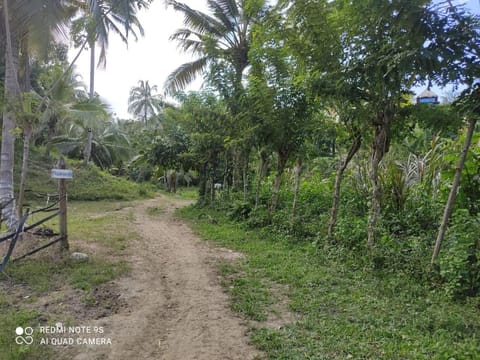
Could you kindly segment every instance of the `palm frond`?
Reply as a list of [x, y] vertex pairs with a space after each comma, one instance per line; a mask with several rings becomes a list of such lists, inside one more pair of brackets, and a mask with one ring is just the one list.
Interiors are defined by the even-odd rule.
[[[205, 51], [204, 47], [204, 43], [199, 35], [187, 29], [180, 29], [175, 32], [170, 38], [170, 40], [178, 40], [179, 43], [178, 46], [182, 51], [186, 53], [197, 54], [203, 54]], [[192, 35], [197, 36], [198, 40], [188, 38]]]
[[238, 25], [239, 11], [235, 0], [208, 0], [207, 2], [208, 6], [216, 18], [220, 20], [224, 27], [225, 32], [234, 32]]
[[184, 17], [184, 23], [185, 27], [190, 28], [197, 32], [201, 34], [209, 34], [215, 37], [221, 37], [225, 30], [224, 25], [218, 21], [214, 18], [200, 11], [191, 8], [185, 4], [172, 0], [166, 0], [167, 5], [172, 6], [175, 10], [183, 13]]
[[190, 83], [195, 79], [197, 75], [201, 73], [206, 67], [208, 63], [208, 57], [204, 56], [196, 60], [182, 65], [171, 73], [167, 78], [164, 87], [167, 93], [172, 94], [176, 93], [178, 91], [182, 90]]

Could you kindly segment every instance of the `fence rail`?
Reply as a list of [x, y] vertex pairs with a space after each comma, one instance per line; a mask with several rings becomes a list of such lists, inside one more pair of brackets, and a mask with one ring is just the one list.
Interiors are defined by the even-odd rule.
[[[42, 208], [32, 211], [27, 210], [27, 213], [19, 219], [16, 230], [0, 237], [0, 243], [4, 242], [10, 239], [11, 240], [6, 253], [0, 265], [0, 272], [4, 271], [4, 270], [12, 255], [18, 240], [20, 236], [56, 217], [61, 216], [62, 212], [59, 206], [62, 200], [66, 201], [66, 195], [59, 197], [55, 202]], [[28, 252], [11, 260], [11, 262], [15, 262], [25, 258], [64, 240], [65, 240], [66, 234], [61, 234], [58, 238]], [[53, 213], [29, 225], [26, 225], [27, 220], [34, 214], [41, 213], [49, 213], [53, 212]], [[0, 204], [0, 210], [9, 205], [14, 199], [7, 201]], [[0, 222], [4, 220], [3, 213], [0, 217]]]

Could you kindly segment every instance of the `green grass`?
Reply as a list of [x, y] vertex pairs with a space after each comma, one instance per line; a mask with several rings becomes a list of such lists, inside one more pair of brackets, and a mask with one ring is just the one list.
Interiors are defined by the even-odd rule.
[[88, 291], [93, 287], [110, 281], [121, 275], [125, 274], [128, 270], [127, 264], [121, 261], [115, 262], [97, 259], [92, 259], [87, 262], [75, 262], [70, 260], [48, 261], [42, 261], [38, 259], [28, 259], [9, 265], [2, 276], [6, 276], [13, 282], [27, 286], [37, 295], [59, 289], [66, 283], [70, 284], [72, 287]]
[[253, 330], [252, 341], [272, 359], [475, 359], [480, 355], [480, 325], [479, 298], [463, 302], [454, 302], [424, 285], [404, 275], [375, 271], [359, 262], [335, 252], [318, 251], [310, 244], [294, 244], [267, 231], [248, 231], [239, 224], [229, 222], [223, 215], [217, 212], [209, 212], [212, 217], [219, 221], [218, 225], [212, 224], [201, 214], [203, 210], [190, 207], [179, 212], [192, 223], [196, 231], [204, 238], [246, 254], [248, 259], [232, 265], [222, 265], [221, 269], [228, 291], [232, 294], [233, 308], [249, 319], [264, 320], [275, 302], [274, 292], [268, 284], [279, 284], [287, 289], [289, 309], [298, 314], [299, 320], [279, 329], [261, 328]]
[[[122, 200], [126, 201], [154, 196], [153, 186], [146, 184], [139, 184], [117, 177], [113, 176], [107, 172], [100, 170], [97, 166], [90, 164], [87, 166], [83, 166], [80, 161], [67, 159], [67, 168], [73, 169], [73, 179], [67, 181], [67, 188], [69, 200], [99, 201], [97, 200]], [[28, 202], [39, 200], [39, 195], [58, 193], [58, 189], [57, 180], [51, 179], [51, 169], [54, 168], [57, 160], [53, 158], [48, 158], [34, 150], [31, 154], [28, 176], [26, 197]], [[21, 159], [17, 158], [16, 161], [14, 184], [18, 186], [19, 182], [21, 168], [20, 163]]]
[[178, 188], [176, 194], [174, 195], [187, 199], [197, 199], [198, 197], [198, 188], [196, 187], [180, 187], [182, 188]]
[[13, 360], [36, 359], [48, 359], [51, 355], [51, 350], [43, 346], [41, 347], [35, 342], [31, 345], [19, 345], [15, 343], [15, 329], [19, 326], [26, 327], [28, 326], [35, 327], [38, 323], [39, 314], [34, 311], [29, 311], [13, 306], [5, 294], [0, 294], [0, 360]]
[[[14, 293], [7, 292], [0, 294], [0, 359], [54, 359], [58, 356], [51, 347], [35, 345], [29, 346], [17, 346], [14, 341], [14, 333], [16, 326], [23, 325], [37, 326], [39, 322], [39, 313], [29, 310], [38, 299], [64, 287], [82, 290], [82, 298], [86, 303], [91, 296], [91, 290], [98, 286], [109, 282], [129, 272], [129, 267], [124, 258], [124, 252], [130, 240], [138, 236], [130, 226], [133, 217], [132, 202], [69, 202], [68, 211], [68, 225], [70, 250], [86, 252], [90, 259], [86, 262], [77, 262], [56, 255], [53, 247], [47, 253], [43, 252], [15, 263], [8, 264], [5, 272], [0, 274], [0, 285], [4, 285], [7, 290], [20, 286], [22, 294], [27, 294], [28, 298], [20, 302]], [[46, 224], [54, 230], [58, 230], [58, 220], [56, 219]], [[55, 320], [68, 321], [70, 315], [66, 314], [65, 318], [56, 313]], [[49, 314], [42, 311], [41, 319], [49, 319]]]

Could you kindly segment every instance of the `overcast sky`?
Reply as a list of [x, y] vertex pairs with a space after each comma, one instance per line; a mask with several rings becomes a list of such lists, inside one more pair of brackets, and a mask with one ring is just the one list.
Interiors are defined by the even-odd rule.
[[[151, 85], [157, 85], [160, 93], [163, 93], [163, 85], [168, 75], [180, 65], [191, 60], [190, 55], [182, 54], [177, 48], [176, 43], [169, 41], [169, 37], [175, 30], [183, 27], [183, 16], [171, 8], [166, 9], [163, 0], [155, 0], [147, 11], [143, 10], [138, 14], [146, 35], [135, 42], [133, 38], [129, 41], [128, 48], [115, 34], [111, 34], [107, 54], [107, 64], [105, 69], [96, 69], [95, 90], [110, 106], [116, 117], [123, 118], [129, 118], [133, 116], [127, 112], [129, 91], [131, 87], [136, 86], [139, 80], [148, 80]], [[84, 83], [88, 86], [89, 78], [89, 51], [84, 51], [76, 63], [76, 71], [82, 75]], [[206, 2], [202, 0], [184, 0], [183, 2], [196, 9], [206, 11]], [[189, 88], [198, 89], [202, 82], [198, 81]], [[75, 55], [76, 51], [70, 50], [71, 60]]]
[[[95, 91], [110, 105], [115, 117], [124, 118], [129, 118], [133, 116], [127, 112], [129, 91], [131, 87], [136, 86], [139, 80], [148, 80], [151, 85], [157, 85], [163, 94], [163, 85], [168, 75], [180, 65], [193, 59], [189, 55], [183, 54], [178, 50], [176, 44], [169, 41], [169, 37], [175, 30], [183, 27], [183, 17], [181, 13], [165, 7], [163, 0], [155, 0], [147, 11], [143, 10], [139, 13], [139, 19], [145, 30], [145, 35], [136, 42], [131, 38], [128, 47], [113, 33], [109, 39], [109, 46], [107, 54], [107, 64], [105, 69], [96, 70]], [[89, 77], [89, 52], [85, 51], [77, 61], [77, 70], [83, 77], [84, 82], [88, 85]], [[206, 0], [182, 0], [191, 7], [206, 12]], [[479, 14], [480, 0], [467, 0], [467, 6]], [[198, 80], [188, 89], [199, 89], [202, 80]], [[70, 50], [70, 58], [74, 57], [76, 51]]]

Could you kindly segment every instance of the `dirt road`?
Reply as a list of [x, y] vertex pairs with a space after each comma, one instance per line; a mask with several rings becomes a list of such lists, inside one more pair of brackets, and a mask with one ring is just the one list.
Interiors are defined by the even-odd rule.
[[[118, 281], [122, 296], [127, 304], [126, 308], [118, 313], [102, 320], [106, 335], [111, 337], [112, 345], [91, 347], [76, 356], [74, 360], [91, 359], [110, 359], [114, 360], [131, 359], [187, 360], [192, 359], [218, 360], [237, 359], [241, 360], [260, 358], [260, 354], [248, 343], [247, 328], [237, 316], [230, 310], [228, 296], [224, 293], [220, 284], [220, 279], [215, 269], [215, 263], [222, 259], [233, 260], [240, 255], [224, 249], [216, 249], [196, 237], [185, 223], [173, 216], [174, 209], [188, 204], [188, 201], [162, 196], [155, 199], [144, 202], [135, 209], [135, 222], [131, 225], [136, 227], [141, 237], [130, 244], [129, 259], [133, 271], [126, 277]], [[161, 213], [154, 216], [147, 215], [147, 208], [160, 208]]]

